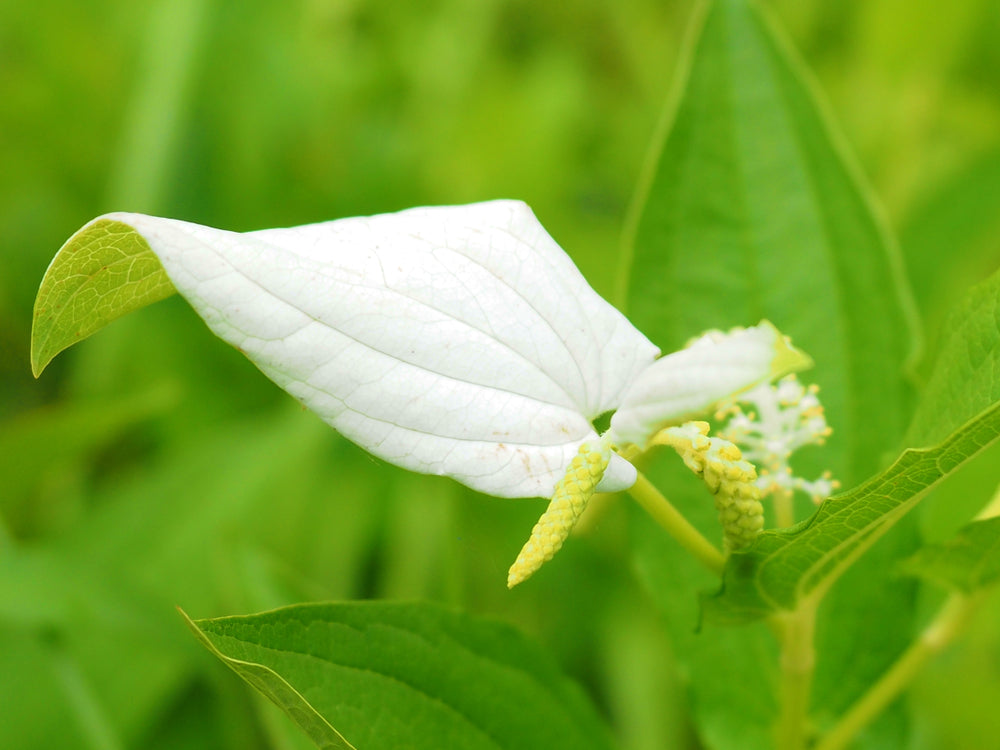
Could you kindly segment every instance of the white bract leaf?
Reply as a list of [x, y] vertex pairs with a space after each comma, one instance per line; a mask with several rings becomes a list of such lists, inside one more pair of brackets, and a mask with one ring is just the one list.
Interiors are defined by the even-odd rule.
[[[590, 420], [615, 406], [633, 377], [657, 357], [658, 349], [591, 289], [577, 269], [522, 202], [502, 201], [458, 207], [419, 208], [391, 214], [240, 234], [167, 219], [121, 213], [106, 216], [134, 227], [147, 241], [173, 283], [217, 335], [245, 353], [270, 378], [354, 442], [384, 460], [418, 472], [447, 475], [484, 493], [507, 497], [548, 495], [582, 442], [597, 437]], [[635, 472], [620, 458], [611, 471], [611, 484], [631, 484]]]
[[[523, 202], [496, 201], [466, 206], [427, 208], [283, 229], [236, 233], [179, 221], [127, 213], [110, 214], [95, 221], [114, 220], [130, 226], [145, 239], [175, 286], [219, 337], [241, 350], [271, 379], [353, 441], [380, 458], [409, 470], [449, 476], [484, 493], [507, 497], [550, 496], [582, 444], [598, 437], [591, 420], [603, 413], [618, 408], [607, 439], [644, 445], [654, 430], [705, 409], [726, 396], [803, 364], [769, 323], [703, 343], [656, 361], [660, 351], [619, 312], [597, 295]], [[615, 453], [596, 490], [624, 489], [635, 481], [635, 468]]]
[[755, 327], [735, 330], [729, 333], [710, 332], [695, 340], [685, 348], [661, 358], [638, 375], [627, 390], [617, 412], [612, 416], [611, 427], [613, 439], [642, 446], [648, 438], [667, 425], [680, 423], [709, 410], [715, 404], [758, 383], [810, 365], [810, 359], [789, 345], [784, 336], [769, 322], [765, 321]]

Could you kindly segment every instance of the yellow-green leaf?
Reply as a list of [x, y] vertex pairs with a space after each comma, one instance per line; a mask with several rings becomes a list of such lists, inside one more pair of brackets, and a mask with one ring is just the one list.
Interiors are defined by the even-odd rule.
[[35, 302], [31, 342], [31, 366], [36, 378], [58, 353], [94, 333], [121, 316], [172, 295], [175, 289], [145, 239], [131, 227], [123, 223], [106, 219], [97, 219], [76, 232], [61, 248], [46, 271]]

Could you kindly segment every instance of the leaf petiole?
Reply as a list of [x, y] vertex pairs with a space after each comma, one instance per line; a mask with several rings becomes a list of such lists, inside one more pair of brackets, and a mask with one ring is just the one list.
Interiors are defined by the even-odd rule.
[[771, 618], [781, 644], [780, 668], [781, 672], [781, 707], [777, 728], [777, 749], [782, 750], [802, 750], [806, 745], [812, 680], [815, 668], [815, 652], [814, 637], [818, 600], [811, 599], [802, 602], [797, 609], [784, 615]]

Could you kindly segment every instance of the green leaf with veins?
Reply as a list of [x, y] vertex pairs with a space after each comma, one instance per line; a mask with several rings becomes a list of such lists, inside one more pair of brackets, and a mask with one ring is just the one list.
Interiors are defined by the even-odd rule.
[[[795, 462], [805, 476], [828, 469], [849, 488], [886, 464], [907, 423], [908, 393], [901, 373], [914, 339], [909, 295], [901, 274], [897, 250], [805, 67], [780, 31], [753, 2], [722, 0], [702, 4], [706, 13], [693, 24], [700, 33], [684, 66], [690, 72], [669, 133], [657, 144], [633, 218], [634, 250], [624, 270], [621, 295], [634, 322], [660, 343], [675, 346], [708, 328], [726, 329], [768, 317], [814, 357], [817, 366], [805, 376], [818, 384], [834, 433], [823, 449], [805, 449]], [[913, 602], [898, 580], [888, 580], [893, 560], [915, 549], [914, 537], [903, 527], [852, 572], [851, 589], [833, 592], [825, 612], [836, 627], [820, 628], [814, 704], [836, 710], [850, 704], [888, 664], [912, 633]], [[727, 669], [724, 658], [705, 645], [678, 648], [678, 657], [692, 676], [690, 690], [702, 740], [713, 748], [769, 747], [773, 708], [746, 696], [757, 687], [745, 684], [720, 688], [717, 675]], [[694, 598], [691, 587], [673, 586], [653, 593], [672, 625], [682, 610], [683, 597]], [[879, 647], [864, 658], [842, 658], [869, 636], [871, 613], [877, 611], [881, 626]], [[762, 675], [770, 655], [748, 636], [740, 654]], [[641, 567], [651, 570], [660, 561], [654, 544], [640, 546], [636, 551]], [[661, 486], [688, 513], [675, 484]], [[800, 517], [815, 508], [803, 496], [798, 505]], [[683, 632], [691, 623], [674, 623], [675, 632]]]
[[[994, 374], [1000, 370], [1000, 272], [971, 290], [949, 318], [945, 341], [910, 434], [912, 443], [920, 444], [932, 436], [940, 442], [930, 448], [906, 450], [888, 469], [858, 487], [827, 500], [810, 520], [790, 530], [765, 532], [747, 553], [733, 555], [727, 565], [722, 593], [706, 602], [706, 615], [719, 621], [742, 622], [797, 607], [804, 599], [820, 597], [853, 562], [924, 497], [930, 489], [1000, 437], [1000, 391]], [[944, 430], [952, 430], [946, 437], [939, 437]]]
[[104, 219], [93, 222], [78, 232], [60, 249], [47, 270], [36, 297], [31, 338], [31, 363], [36, 378], [59, 352], [93, 334], [117, 318], [174, 294], [175, 290], [158, 259], [144, 239], [133, 228], [119, 222]]
[[256, 615], [188, 621], [198, 638], [220, 659], [289, 714], [319, 747], [373, 750], [407, 747], [415, 750], [448, 747], [521, 750], [609, 748], [608, 734], [580, 691], [557, 670], [544, 653], [507, 625], [477, 620], [430, 604], [362, 603], [296, 605]]
[[805, 67], [776, 27], [749, 0], [718, 0], [711, 4], [690, 63], [689, 77], [670, 129], [650, 167], [645, 191], [640, 187], [631, 261], [623, 267], [629, 316], [643, 332], [668, 349], [709, 328], [724, 329], [768, 318], [814, 358], [816, 366], [808, 377], [822, 386], [822, 398], [835, 433], [822, 453], [823, 466], [848, 487], [877, 471], [905, 428], [908, 404], [901, 370], [913, 347], [915, 319], [895, 244], [825, 109]]
[[914, 446], [933, 444], [960, 426], [978, 412], [988, 409], [1000, 400], [1000, 275], [998, 271], [988, 279], [970, 289], [946, 319], [940, 352], [907, 435], [906, 444]]
[[717, 597], [705, 600], [705, 615], [712, 621], [732, 624], [750, 621], [778, 612], [794, 610], [806, 599], [822, 597], [839, 576], [927, 494], [930, 488], [1000, 437], [1000, 403], [990, 409], [932, 449], [907, 450], [888, 469], [853, 490], [828, 499], [810, 520], [788, 530], [764, 532], [749, 552], [733, 554], [727, 564], [722, 591]]
[[972, 593], [979, 589], [995, 584], [1000, 577], [1000, 516], [971, 523], [959, 530], [956, 535], [943, 544], [927, 546], [899, 566], [903, 573], [916, 576], [937, 584], [966, 593]]

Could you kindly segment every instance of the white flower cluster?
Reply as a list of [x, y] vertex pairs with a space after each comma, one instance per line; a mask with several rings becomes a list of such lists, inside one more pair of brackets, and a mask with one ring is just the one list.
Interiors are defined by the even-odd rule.
[[[744, 458], [754, 463], [759, 469], [757, 484], [764, 496], [780, 491], [789, 493], [798, 490], [808, 494], [818, 504], [840, 486], [828, 471], [813, 481], [794, 476], [788, 461], [795, 451], [808, 444], [822, 445], [832, 431], [826, 421], [816, 385], [804, 386], [792, 374], [775, 383], [763, 383], [737, 396], [739, 403], [733, 402], [717, 412], [716, 419], [728, 419], [719, 431], [718, 435], [741, 446]], [[741, 403], [753, 407], [745, 411]]]

